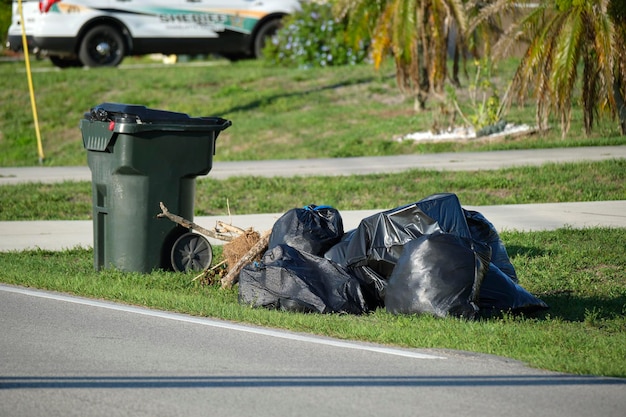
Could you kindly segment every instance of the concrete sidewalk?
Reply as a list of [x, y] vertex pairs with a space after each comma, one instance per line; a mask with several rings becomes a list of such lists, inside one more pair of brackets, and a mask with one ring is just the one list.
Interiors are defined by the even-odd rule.
[[[356, 158], [225, 162], [215, 162], [209, 177], [218, 179], [244, 175], [269, 177], [276, 176], [343, 175], [396, 172], [414, 168], [437, 170], [489, 170], [515, 166], [536, 166], [548, 163], [560, 163], [580, 161], [594, 161], [626, 158], [626, 146], [598, 147], [457, 153]], [[583, 202], [495, 206], [463, 206], [468, 209], [479, 211], [500, 231], [509, 230], [532, 231], [551, 230], [563, 227], [581, 228], [592, 227], [615, 227], [626, 228], [626, 190], [625, 199], [620, 201]], [[0, 251], [20, 250], [31, 248], [58, 250], [80, 246], [93, 247], [92, 221], [9, 221], [0, 223]], [[0, 168], [0, 186], [28, 182], [91, 181], [91, 173], [87, 167], [27, 167], [23, 168]], [[218, 219], [245, 229], [251, 227], [259, 231], [270, 229], [281, 213], [228, 216], [198, 217], [193, 220], [203, 227], [212, 228]], [[345, 231], [357, 226], [360, 220], [388, 208], [377, 210], [341, 211]], [[222, 244], [222, 241], [211, 240], [212, 244]]]
[[[510, 167], [529, 166], [537, 166], [549, 163], [562, 163], [584, 161], [596, 161], [626, 158], [626, 146], [602, 146], [596, 147], [561, 148], [501, 151], [399, 155], [393, 156], [313, 159], [303, 160], [224, 161], [215, 161], [212, 169], [208, 176], [213, 179], [223, 179], [238, 176], [285, 177], [319, 175], [331, 176], [402, 172], [411, 169], [418, 169], [442, 171], [459, 171], [492, 170]], [[0, 185], [16, 184], [27, 182], [36, 182], [49, 183], [67, 181], [91, 181], [91, 173], [87, 166], [73, 167], [0, 167]]]

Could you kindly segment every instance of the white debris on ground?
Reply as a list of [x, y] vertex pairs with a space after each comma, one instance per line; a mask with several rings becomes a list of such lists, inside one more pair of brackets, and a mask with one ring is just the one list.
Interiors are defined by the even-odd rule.
[[[458, 140], [476, 139], [478, 137], [475, 130], [471, 127], [458, 127], [450, 130], [434, 133], [430, 131], [422, 132], [414, 132], [398, 139], [398, 141], [410, 140], [417, 141], [435, 141]], [[482, 138], [497, 138], [507, 136], [516, 136], [534, 133], [536, 129], [525, 124], [517, 125], [512, 123], [508, 123], [503, 130], [493, 134], [480, 136]]]

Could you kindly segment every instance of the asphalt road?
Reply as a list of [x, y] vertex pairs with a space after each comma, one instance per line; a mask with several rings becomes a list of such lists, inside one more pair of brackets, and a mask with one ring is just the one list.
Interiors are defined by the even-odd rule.
[[623, 416], [626, 409], [626, 380], [568, 375], [531, 369], [518, 362], [490, 356], [450, 351], [401, 349], [342, 341], [248, 326], [0, 285], [0, 416], [108, 416], [256, 416], [346, 416], [435, 416], [528, 417]]

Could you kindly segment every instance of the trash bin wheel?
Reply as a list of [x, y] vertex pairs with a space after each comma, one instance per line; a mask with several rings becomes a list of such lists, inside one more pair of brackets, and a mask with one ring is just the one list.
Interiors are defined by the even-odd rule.
[[213, 258], [212, 248], [208, 240], [203, 236], [196, 233], [189, 232], [182, 235], [174, 242], [171, 252], [171, 263], [174, 270], [178, 272], [199, 271], [203, 270], [210, 266]]

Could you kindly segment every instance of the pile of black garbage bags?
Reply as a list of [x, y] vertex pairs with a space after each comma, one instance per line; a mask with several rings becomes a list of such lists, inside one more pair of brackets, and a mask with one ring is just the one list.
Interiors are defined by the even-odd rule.
[[250, 306], [301, 312], [362, 314], [383, 307], [395, 314], [431, 314], [439, 317], [452, 316], [468, 318], [488, 317], [503, 312], [531, 314], [549, 307], [545, 303], [521, 287], [504, 245], [493, 225], [479, 212], [463, 209], [455, 194], [444, 193], [430, 196], [417, 202], [379, 213], [363, 219], [357, 228], [344, 233], [342, 219], [338, 210], [328, 206], [310, 206], [288, 210], [273, 226], [267, 250], [260, 261], [247, 265], [239, 274], [239, 302]]

